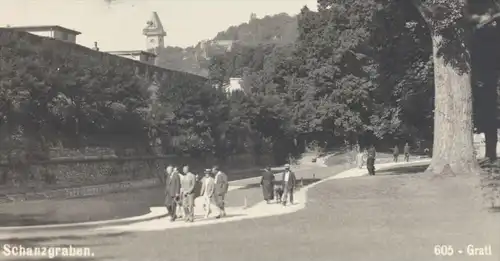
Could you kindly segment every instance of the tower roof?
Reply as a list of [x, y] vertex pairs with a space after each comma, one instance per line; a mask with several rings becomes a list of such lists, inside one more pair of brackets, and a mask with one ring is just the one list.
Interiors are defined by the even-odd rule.
[[157, 12], [152, 12], [151, 19], [147, 22], [147, 26], [143, 29], [143, 34], [147, 36], [157, 35], [166, 36], [166, 32], [165, 31], [158, 15]]

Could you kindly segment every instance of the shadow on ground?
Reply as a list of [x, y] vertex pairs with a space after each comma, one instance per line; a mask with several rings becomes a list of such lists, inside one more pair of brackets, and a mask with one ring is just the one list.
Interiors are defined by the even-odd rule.
[[152, 206], [162, 206], [164, 198], [162, 187], [155, 187], [153, 188], [143, 189], [126, 192], [108, 194], [94, 197], [67, 199], [41, 200], [2, 204], [0, 210], [0, 222], [1, 226], [21, 226], [74, 223], [118, 219], [142, 215], [149, 213]]
[[414, 165], [401, 167], [397, 167], [384, 170], [376, 171], [376, 175], [399, 175], [416, 174], [424, 172], [427, 168], [429, 164], [424, 164], [426, 165]]
[[[97, 235], [60, 236], [46, 237], [17, 238], [14, 237], [6, 240], [0, 240], [0, 244], [22, 245], [25, 247], [38, 246], [42, 245], [47, 246], [69, 246], [64, 244], [50, 244], [51, 242], [58, 241], [65, 241], [69, 242], [80, 241], [84, 241], [88, 242], [97, 239], [102, 239], [118, 237], [128, 236], [132, 234], [129, 232], [118, 232], [114, 233], [109, 233]], [[72, 244], [72, 246], [91, 246], [88, 244], [82, 245], [78, 245]]]
[[490, 211], [494, 213], [499, 213], [500, 215], [500, 206], [496, 206], [498, 207], [492, 207]]

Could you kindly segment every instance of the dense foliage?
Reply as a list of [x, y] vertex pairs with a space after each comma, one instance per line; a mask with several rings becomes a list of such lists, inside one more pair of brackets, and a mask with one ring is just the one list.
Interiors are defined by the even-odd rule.
[[373, 1], [350, 1], [332, 7], [320, 5], [317, 13], [304, 8], [299, 16], [298, 28], [299, 34], [297, 42], [288, 45], [264, 44], [244, 50], [235, 50], [217, 58], [224, 60], [225, 71], [244, 77], [243, 87], [249, 95], [249, 100], [257, 101], [262, 97], [274, 100], [284, 113], [281, 117], [283, 128], [281, 140], [298, 140], [299, 144], [314, 140], [328, 141], [332, 145], [346, 141], [366, 143], [382, 138], [401, 138], [399, 142], [429, 140], [432, 136], [432, 70], [430, 37], [417, 11], [397, 4], [382, 6]]
[[134, 147], [149, 151], [150, 127], [151, 83], [161, 77], [162, 87], [170, 89], [188, 84], [201, 87], [207, 79], [175, 71], [159, 70], [138, 62], [103, 53], [95, 52], [85, 47], [2, 28], [0, 32], [0, 75], [0, 114], [1, 148], [4, 156], [19, 153], [26, 153], [28, 158], [37, 157], [46, 157], [49, 149], [54, 147], [81, 148], [89, 146], [102, 146], [118, 148]]
[[[186, 75], [172, 76], [135, 73], [135, 68], [105, 55], [88, 55], [69, 47], [61, 48], [60, 43], [6, 30], [1, 32], [1, 107], [3, 142], [34, 151], [33, 146], [45, 149], [55, 143], [76, 147], [95, 145], [117, 147], [141, 147], [151, 154], [151, 147], [161, 144], [164, 152], [185, 153], [198, 157], [212, 155], [222, 160], [237, 153], [250, 152], [257, 157], [267, 151], [273, 151], [278, 163], [283, 162], [288, 156], [302, 151], [310, 143], [332, 146], [359, 142], [363, 146], [374, 143], [388, 147], [409, 142], [415, 145], [432, 140], [434, 105], [434, 76], [431, 38], [432, 34], [418, 9], [401, 1], [358, 0], [318, 1], [318, 12], [303, 8], [297, 18], [282, 15], [261, 19], [251, 18], [250, 22], [219, 34], [216, 39], [251, 41], [241, 31], [258, 32], [261, 40], [247, 44], [235, 44], [230, 51], [211, 57], [206, 64], [208, 81], [194, 81]], [[282, 41], [263, 41], [274, 35], [284, 36], [276, 21], [289, 20], [288, 26], [295, 18], [297, 35]], [[228, 94], [225, 90], [230, 77], [242, 77], [244, 90]], [[148, 89], [154, 81], [157, 86], [156, 98], [152, 98]], [[484, 75], [477, 73], [477, 86], [485, 81]], [[478, 126], [484, 128], [486, 120], [478, 117]], [[489, 107], [477, 106], [477, 111], [487, 111]], [[477, 58], [486, 55], [478, 51], [474, 51]], [[171, 47], [173, 57], [179, 50]], [[476, 96], [486, 95], [482, 90]]]
[[[195, 46], [184, 48], [168, 46], [160, 50], [159, 57], [159, 66], [166, 68], [207, 76], [208, 74], [210, 59], [215, 56], [226, 53], [226, 48], [222, 48], [218, 43], [220, 41], [230, 41], [234, 42], [233, 47], [230, 52], [232, 56], [237, 56], [242, 55], [246, 57], [234, 62], [239, 63], [248, 63], [249, 53], [253, 51], [256, 46], [265, 45], [280, 45], [293, 43], [297, 37], [297, 17], [284, 13], [280, 14], [258, 18], [253, 14], [247, 23], [243, 23], [239, 25], [230, 27], [224, 31], [219, 32], [214, 38], [204, 42], [200, 42]], [[236, 66], [231, 77], [239, 77], [241, 74], [241, 68], [244, 68], [247, 64]]]

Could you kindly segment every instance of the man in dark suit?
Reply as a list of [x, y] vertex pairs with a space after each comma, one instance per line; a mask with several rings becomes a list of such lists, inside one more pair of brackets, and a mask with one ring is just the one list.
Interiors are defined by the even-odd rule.
[[369, 175], [375, 175], [375, 167], [376, 151], [374, 145], [371, 145], [371, 146], [368, 151], [367, 165], [367, 169], [369, 173]]
[[177, 202], [180, 200], [180, 190], [181, 186], [180, 177], [178, 171], [174, 168], [171, 172], [167, 171], [167, 175], [165, 183], [165, 205], [171, 218], [171, 221], [175, 221], [176, 217]]
[[219, 218], [223, 216], [226, 216], [225, 207], [225, 197], [228, 191], [228, 180], [227, 176], [224, 172], [220, 171], [218, 167], [214, 166], [212, 170], [215, 176], [214, 178], [215, 180], [215, 195], [214, 200], [216, 205], [219, 210], [219, 215], [215, 218]]
[[283, 172], [282, 183], [283, 190], [282, 203], [285, 207], [286, 206], [288, 197], [290, 197], [290, 203], [293, 204], [293, 196], [294, 190], [296, 183], [296, 177], [294, 173], [290, 170], [290, 165], [286, 163], [285, 167], [285, 171]]

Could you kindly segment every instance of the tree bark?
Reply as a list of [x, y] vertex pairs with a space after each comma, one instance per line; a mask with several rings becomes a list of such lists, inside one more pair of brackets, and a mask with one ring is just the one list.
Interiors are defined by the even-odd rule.
[[[470, 70], [464, 70], [449, 62], [440, 52], [445, 40], [443, 36], [435, 32], [432, 37], [435, 85], [434, 132], [432, 161], [428, 169], [429, 172], [440, 174], [449, 167], [454, 174], [476, 173], [479, 169], [477, 162], [474, 155], [473, 140], [473, 123], [472, 90], [471, 85]], [[465, 41], [459, 45], [467, 46], [465, 40], [455, 39], [451, 41]], [[470, 64], [466, 64], [466, 67], [470, 68]]]
[[497, 152], [496, 154], [498, 138], [497, 133], [496, 118], [495, 121], [487, 124], [489, 125], [485, 127], [485, 132], [484, 130], [485, 136], [485, 157], [491, 160], [491, 161], [495, 161], [497, 158]]

